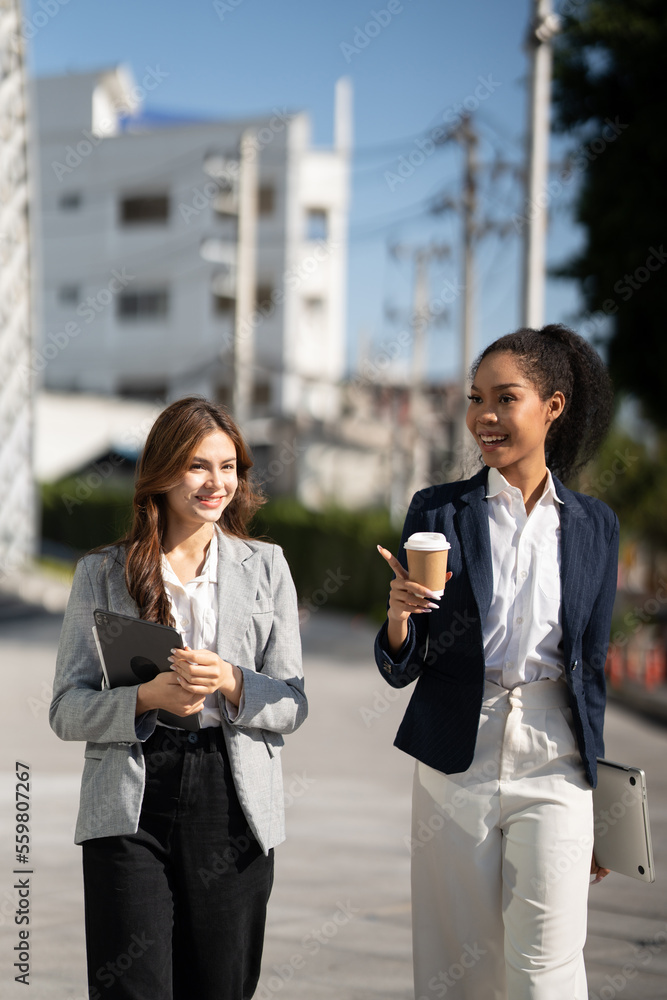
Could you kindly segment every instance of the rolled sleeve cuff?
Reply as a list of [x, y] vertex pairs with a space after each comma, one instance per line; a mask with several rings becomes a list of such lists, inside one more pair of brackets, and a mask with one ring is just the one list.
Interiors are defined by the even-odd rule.
[[387, 636], [388, 624], [386, 620], [375, 639], [375, 655], [377, 664], [382, 674], [389, 683], [399, 686], [410, 682], [415, 677], [406, 677], [405, 674], [408, 666], [414, 655], [416, 647], [416, 629], [411, 617], [408, 621], [408, 635], [402, 647], [394, 654], [388, 652], [388, 640]]

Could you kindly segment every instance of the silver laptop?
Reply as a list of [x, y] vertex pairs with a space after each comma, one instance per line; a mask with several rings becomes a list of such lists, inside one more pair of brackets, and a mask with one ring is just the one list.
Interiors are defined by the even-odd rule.
[[646, 882], [655, 882], [655, 875], [651, 841], [645, 774], [642, 769], [603, 759], [598, 759], [598, 784], [593, 793], [594, 817], [594, 852], [598, 865]]

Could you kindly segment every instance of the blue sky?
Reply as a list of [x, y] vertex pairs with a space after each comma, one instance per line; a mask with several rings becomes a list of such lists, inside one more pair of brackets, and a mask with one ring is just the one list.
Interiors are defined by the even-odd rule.
[[[479, 142], [481, 216], [496, 223], [509, 222], [523, 200], [512, 165], [520, 165], [523, 155], [527, 61], [523, 48], [530, 0], [473, 0], [465, 4], [434, 0], [191, 0], [32, 0], [24, 3], [29, 67], [35, 76], [87, 70], [122, 62], [129, 64], [138, 80], [151, 66], [168, 75], [147, 101], [151, 110], [215, 117], [240, 116], [279, 107], [310, 112], [315, 144], [328, 145], [332, 142], [334, 82], [342, 75], [350, 75], [354, 90], [354, 145], [350, 225], [348, 334], [350, 364], [353, 368], [363, 344], [372, 357], [408, 323], [413, 277], [409, 254], [390, 256], [387, 245], [400, 243], [409, 250], [432, 241], [450, 247], [450, 257], [434, 264], [430, 277], [433, 298], [456, 286], [460, 276], [460, 219], [454, 211], [433, 216], [428, 205], [441, 193], [455, 201], [461, 191], [462, 150], [454, 143], [429, 151], [409, 176], [395, 180], [417, 152], [416, 138], [456, 115], [464, 102], [474, 105]], [[476, 350], [519, 324], [520, 242], [514, 227], [503, 237], [492, 231], [480, 241], [477, 254]], [[435, 377], [455, 376], [459, 365], [460, 296], [455, 297], [447, 317], [429, 331], [428, 371]], [[570, 217], [573, 184], [552, 200], [549, 257], [552, 264], [572, 253], [581, 238]], [[549, 280], [547, 292], [547, 321], [576, 321], [579, 299], [571, 283]], [[553, 143], [553, 159], [559, 159], [563, 140]]]

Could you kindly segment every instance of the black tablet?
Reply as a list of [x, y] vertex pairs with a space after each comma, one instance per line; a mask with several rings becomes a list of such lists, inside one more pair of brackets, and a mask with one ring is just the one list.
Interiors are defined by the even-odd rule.
[[[183, 648], [182, 637], [174, 628], [101, 609], [95, 609], [93, 630], [106, 683], [110, 687], [135, 685], [152, 680], [158, 673], [171, 669], [168, 659], [172, 648]], [[160, 709], [158, 713], [159, 720], [168, 725], [195, 731], [200, 728], [199, 714], [182, 717]]]

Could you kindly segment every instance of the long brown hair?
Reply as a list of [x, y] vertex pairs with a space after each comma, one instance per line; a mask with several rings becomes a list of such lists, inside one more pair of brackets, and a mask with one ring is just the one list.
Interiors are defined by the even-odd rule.
[[164, 587], [161, 569], [161, 548], [167, 524], [166, 492], [180, 483], [201, 440], [214, 431], [221, 430], [233, 441], [236, 452], [238, 485], [233, 499], [223, 511], [218, 523], [225, 532], [244, 539], [251, 538], [247, 530], [249, 521], [266, 499], [253, 485], [249, 476], [253, 461], [238, 426], [224, 407], [197, 396], [189, 396], [172, 403], [158, 417], [150, 431], [137, 467], [131, 528], [121, 543], [126, 549], [125, 576], [127, 589], [138, 607], [142, 619], [163, 624], [173, 624], [170, 602]]

